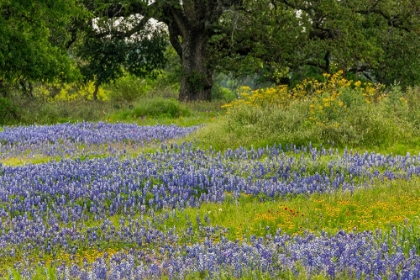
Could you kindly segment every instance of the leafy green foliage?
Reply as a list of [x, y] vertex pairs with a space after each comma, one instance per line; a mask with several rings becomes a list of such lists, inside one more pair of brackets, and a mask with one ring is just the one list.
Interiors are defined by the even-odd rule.
[[19, 121], [20, 115], [19, 117], [18, 109], [15, 104], [13, 104], [11, 100], [7, 98], [0, 97], [0, 125], [10, 124], [11, 123]]
[[115, 83], [111, 84], [106, 87], [110, 92], [110, 99], [115, 102], [120, 102], [118, 103], [124, 102], [131, 103], [147, 94], [151, 90], [151, 86], [146, 79], [139, 78], [131, 75], [126, 75], [115, 81]]
[[134, 109], [134, 115], [138, 117], [143, 116], [148, 116], [155, 117], [164, 116], [177, 117], [181, 116], [190, 115], [187, 109], [182, 107], [177, 101], [173, 100], [167, 100], [161, 99], [163, 100], [155, 100], [149, 103], [145, 103], [144, 106], [139, 106]]
[[72, 66], [72, 62], [65, 47], [70, 38], [65, 29], [71, 22], [72, 17], [83, 14], [74, 0], [68, 1], [23, 1], [19, 0], [15, 1], [1, 0], [0, 6], [0, 80], [13, 81], [16, 79], [23, 79], [31, 81], [51, 81], [57, 78], [66, 79], [73, 79], [77, 73]]
[[125, 71], [138, 77], [153, 76], [153, 71], [157, 68], [163, 68], [165, 64], [165, 59], [163, 53], [167, 46], [167, 42], [163, 33], [158, 29], [153, 30], [149, 29], [144, 29], [141, 33], [135, 34], [128, 39], [116, 37], [102, 37], [98, 35], [99, 30], [92, 28], [86, 35], [83, 42], [77, 50], [77, 53], [83, 61], [80, 66], [82, 73], [87, 81], [95, 81], [98, 85], [108, 83], [122, 77]]
[[140, 101], [130, 112], [129, 115], [134, 118], [151, 117], [167, 117], [174, 118], [184, 116], [189, 116], [190, 112], [185, 106], [181, 105], [178, 101], [171, 99], [153, 98], [155, 99], [144, 100]]
[[212, 89], [212, 100], [221, 100], [227, 102], [233, 101], [236, 97], [234, 93], [229, 89], [221, 86], [219, 85], [215, 85]]
[[[397, 89], [386, 94], [378, 89], [367, 85], [362, 88], [360, 82], [353, 84], [345, 80], [341, 79], [339, 75], [333, 75], [330, 81], [302, 84], [288, 92], [287, 87], [272, 88], [241, 93], [242, 98], [224, 106], [228, 108], [227, 115], [218, 122], [208, 125], [190, 137], [198, 140], [201, 145], [207, 147], [211, 146], [216, 149], [224, 149], [245, 146], [263, 147], [274, 143], [304, 145], [310, 142], [325, 145], [332, 144], [338, 147], [363, 147], [367, 148], [392, 146], [396, 143], [415, 146], [419, 133], [418, 125], [420, 120], [415, 104], [418, 98], [418, 92], [416, 88], [410, 90], [409, 100]], [[313, 88], [313, 93], [307, 90]]]
[[325, 1], [310, 1], [266, 0], [262, 1], [245, 1], [245, 12], [226, 13], [223, 24], [229, 31], [213, 40], [215, 61], [221, 69], [242, 76], [258, 73], [260, 79], [278, 84], [293, 83], [308, 77], [316, 77], [323, 73], [331, 73], [342, 70], [353, 75], [388, 84], [398, 81], [404, 86], [413, 85], [420, 83], [419, 74], [420, 27], [419, 16], [420, 4], [415, 1], [400, 1], [397, 6], [394, 1], [355, 1], [347, 2], [331, 0]]
[[[182, 71], [179, 94], [179, 99], [184, 101], [205, 100], [211, 100], [211, 93], [213, 68], [210, 62], [207, 50], [208, 41], [218, 32], [218, 25], [221, 15], [229, 8], [235, 8], [242, 5], [242, 0], [232, 0], [214, 1], [202, 0], [194, 2], [164, 1], [155, 1], [150, 3], [146, 1], [126, 1], [121, 3], [97, 0], [84, 6], [92, 13], [92, 18], [98, 26], [99, 35], [93, 32], [93, 36], [111, 40], [129, 38], [126, 43], [133, 39], [133, 35], [148, 29], [147, 21], [152, 18], [166, 24], [169, 35], [169, 39], [179, 58], [182, 66]], [[134, 56], [131, 62], [135, 61], [143, 64], [143, 61]], [[99, 57], [88, 53], [96, 61]], [[103, 68], [98, 71], [93, 71], [93, 73], [105, 72]], [[140, 41], [149, 39], [143, 36]], [[154, 25], [152, 29], [157, 29]], [[117, 73], [119, 71], [111, 71]]]

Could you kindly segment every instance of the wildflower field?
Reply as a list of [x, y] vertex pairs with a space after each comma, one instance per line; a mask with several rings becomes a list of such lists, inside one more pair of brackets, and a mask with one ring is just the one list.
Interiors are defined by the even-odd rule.
[[[209, 122], [197, 125], [197, 114], [148, 121], [181, 123], [193, 125], [188, 127], [172, 125], [146, 125], [144, 118], [134, 119], [138, 123], [80, 122], [50, 125], [10, 126], [0, 127], [0, 278], [13, 279], [370, 279], [420, 279], [420, 155], [418, 145], [420, 125], [419, 88], [408, 89], [403, 95], [399, 88], [386, 92], [379, 86], [346, 81], [338, 74], [326, 76], [324, 82], [306, 81], [292, 89], [282, 87], [257, 90], [242, 87], [240, 98], [225, 105], [226, 113], [213, 112], [208, 116]], [[206, 104], [195, 104], [202, 110]]]
[[[197, 144], [173, 140], [198, 129], [169, 126], [155, 126], [143, 127], [132, 124], [78, 123], [47, 126], [5, 127], [0, 133], [1, 152], [0, 187], [0, 271], [2, 278], [23, 279], [112, 279], [235, 278], [261, 279], [272, 278], [307, 279], [414, 279], [420, 278], [420, 184], [420, 155], [394, 156], [371, 152], [361, 153], [346, 149], [342, 151], [311, 146], [275, 145], [262, 148], [240, 148], [221, 152], [211, 149], [201, 150]], [[154, 150], [142, 149], [147, 145]]]

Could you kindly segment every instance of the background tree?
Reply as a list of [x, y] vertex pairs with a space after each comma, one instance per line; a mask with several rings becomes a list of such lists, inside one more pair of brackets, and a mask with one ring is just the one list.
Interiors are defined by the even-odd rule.
[[38, 81], [68, 80], [77, 76], [76, 60], [86, 80], [94, 80], [97, 86], [120, 77], [125, 69], [138, 75], [146, 75], [163, 66], [166, 35], [149, 22], [152, 18], [166, 24], [169, 40], [179, 57], [182, 67], [179, 96], [180, 100], [210, 100], [215, 70], [240, 76], [255, 74], [271, 83], [282, 83], [308, 76], [310, 70], [315, 74], [342, 70], [346, 73], [362, 74], [369, 78], [388, 84], [398, 81], [403, 85], [411, 85], [420, 83], [420, 5], [419, 0], [356, 0], [352, 1], [318, 0], [310, 1], [292, 0], [163, 0], [151, 2], [146, 0], [127, 0], [123, 1], [103, 0], [42, 1], [0, 0], [0, 88], [10, 83], [16, 83], [27, 92], [31, 93], [31, 82]]
[[85, 3], [85, 7], [91, 11], [94, 18], [100, 18], [100, 22], [106, 22], [106, 18], [119, 19], [118, 28], [112, 28], [103, 32], [101, 36], [127, 37], [144, 28], [149, 19], [153, 18], [166, 24], [169, 32], [169, 39], [181, 60], [183, 72], [181, 77], [179, 99], [187, 101], [200, 100], [211, 100], [212, 77], [214, 69], [209, 61], [208, 48], [209, 41], [218, 31], [220, 17], [227, 9], [237, 7], [242, 4], [242, 0], [186, 0], [182, 1], [176, 0], [163, 0], [151, 2], [145, 0], [141, 1], [132, 0], [116, 3], [112, 1], [91, 1]]
[[246, 1], [242, 10], [227, 15], [224, 20], [225, 35], [219, 37], [215, 44], [215, 53], [220, 58], [219, 69], [233, 73], [239, 76], [258, 71], [261, 77], [274, 83], [288, 82], [289, 77], [296, 80], [318, 73], [342, 70], [346, 73], [363, 74], [367, 77], [388, 84], [396, 80], [405, 85], [411, 85], [420, 83], [419, 68], [420, 63], [419, 1], [412, 0], [398, 1], [385, 0], [381, 1], [343, 1], [329, 0], [315, 1], [264, 0], [260, 1]]
[[30, 94], [31, 92], [31, 83], [37, 81], [51, 81], [55, 79], [60, 79], [67, 80], [73, 78], [77, 75], [67, 51], [68, 42], [71, 40], [71, 35], [67, 31], [73, 17], [84, 14], [77, 4], [75, 0], [34, 1], [14, 0], [0, 0], [0, 85], [4, 87], [10, 83], [19, 82], [24, 90]]
[[[122, 20], [117, 21], [107, 20], [98, 21], [93, 25], [91, 19], [85, 27], [83, 38], [80, 44], [76, 44], [75, 52], [79, 59], [79, 67], [84, 78], [85, 82], [94, 81], [95, 85], [95, 90], [93, 94], [93, 99], [97, 101], [97, 93], [100, 85], [114, 81], [123, 76], [127, 72], [138, 77], [153, 76], [156, 69], [162, 69], [165, 65], [165, 61], [164, 52], [167, 47], [167, 34], [157, 25], [152, 25], [149, 21], [139, 30], [127, 32], [121, 31], [127, 23]], [[109, 34], [108, 30], [112, 30], [117, 29]], [[131, 23], [137, 19], [130, 19]]]

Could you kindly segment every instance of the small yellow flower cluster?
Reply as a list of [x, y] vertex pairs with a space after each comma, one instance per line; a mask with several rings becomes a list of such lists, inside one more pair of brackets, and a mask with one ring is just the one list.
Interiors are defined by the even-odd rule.
[[240, 98], [234, 101], [229, 103], [222, 106], [222, 108], [232, 108], [237, 107], [242, 105], [260, 107], [269, 107], [273, 106], [278, 107], [282, 107], [286, 106], [292, 98], [291, 93], [288, 92], [287, 86], [283, 86], [273, 87], [263, 89], [253, 90], [246, 86], [244, 86], [239, 89], [239, 94], [238, 94]]
[[[45, 84], [38, 87], [37, 88], [34, 93], [35, 96], [42, 99], [46, 101], [65, 101], [88, 100], [93, 100], [93, 94], [95, 90], [94, 81], [82, 86], [72, 83], [74, 84], [63, 84], [57, 83]], [[109, 97], [106, 91], [105, 91], [100, 87], [97, 94], [97, 98], [104, 101], [109, 100]]]
[[342, 78], [343, 72], [339, 71], [333, 75], [326, 73], [323, 74], [324, 80], [323, 82], [314, 79], [310, 80], [305, 79], [299, 84], [291, 90], [293, 96], [300, 96], [298, 97], [311, 96], [322, 95], [327, 92], [334, 93], [338, 96], [340, 90], [347, 87], [351, 87], [352, 81], [349, 81], [344, 78]]
[[[322, 215], [323, 219], [322, 223], [326, 226], [323, 229], [328, 231], [338, 227], [350, 232], [355, 228], [362, 230], [377, 228], [383, 228], [388, 225], [396, 225], [401, 224], [405, 221], [410, 221], [414, 222], [419, 212], [418, 203], [419, 199], [408, 196], [398, 196], [392, 197], [384, 201], [379, 200], [372, 202], [367, 206], [365, 205], [361, 205], [357, 201], [341, 200], [340, 199], [336, 205], [331, 205], [327, 204], [323, 201], [319, 201], [317, 206], [314, 210], [313, 216]], [[406, 203], [400, 203], [400, 201], [408, 202]]]
[[350, 81], [342, 77], [343, 71], [339, 71], [333, 75], [327, 74], [323, 74], [324, 79], [323, 83], [315, 80], [311, 81], [304, 80], [303, 83], [295, 88], [301, 91], [306, 90], [305, 95], [310, 97], [307, 99], [310, 100], [309, 110], [310, 114], [309, 120], [313, 123], [325, 127], [336, 128], [340, 127], [338, 121], [342, 113], [348, 108], [342, 96], [344, 90], [351, 90], [354, 95], [364, 96], [366, 103], [376, 103], [382, 100], [385, 96], [383, 93], [384, 86], [380, 84], [374, 85], [370, 83], [363, 83], [360, 81]]
[[377, 103], [382, 100], [384, 99], [385, 95], [383, 92], [384, 86], [380, 84], [379, 84], [375, 86], [370, 83], [367, 83], [364, 88], [360, 87], [357, 87], [358, 91], [360, 91], [365, 98], [366, 103]]
[[[303, 208], [298, 205], [292, 206], [288, 204], [284, 205], [279, 204], [278, 207], [273, 207], [266, 212], [254, 214], [251, 220], [255, 228], [258, 225], [275, 225], [276, 228], [280, 228], [290, 234], [300, 234], [305, 230], [310, 231], [324, 230], [328, 232], [336, 232], [339, 228], [349, 232], [355, 229], [360, 231], [387, 228], [391, 225], [397, 226], [407, 222], [414, 224], [418, 224], [420, 210], [419, 205], [420, 199], [411, 195], [396, 195], [371, 201], [361, 202], [354, 199], [340, 199], [334, 202], [322, 199], [315, 199], [311, 201], [311, 206], [307, 208]], [[237, 235], [245, 233], [241, 230]]]
[[323, 75], [325, 82], [313, 81], [309, 83], [311, 91], [309, 93], [311, 102], [309, 110], [310, 114], [309, 120], [321, 126], [332, 125], [335, 129], [340, 125], [336, 122], [331, 123], [331, 120], [336, 118], [346, 107], [344, 103], [340, 98], [342, 94], [342, 90], [345, 88], [351, 87], [352, 82], [342, 78], [342, 70], [332, 75], [326, 73]]

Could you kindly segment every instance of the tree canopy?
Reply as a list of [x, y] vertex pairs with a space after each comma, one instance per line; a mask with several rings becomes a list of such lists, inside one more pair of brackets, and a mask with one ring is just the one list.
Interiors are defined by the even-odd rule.
[[[120, 19], [116, 24], [114, 20], [109, 20], [97, 21], [93, 24], [88, 24], [84, 29], [83, 38], [75, 48], [75, 52], [79, 59], [78, 64], [85, 81], [94, 81], [96, 87], [94, 95], [95, 100], [99, 85], [113, 81], [123, 76], [126, 72], [140, 77], [153, 76], [155, 69], [162, 69], [165, 65], [165, 61], [164, 52], [168, 45], [167, 36], [161, 27], [147, 23], [141, 30], [134, 32], [128, 32], [123, 35], [118, 35], [127, 23]], [[129, 21], [141, 20], [137, 18]]]
[[73, 63], [69, 56], [66, 48], [68, 43], [71, 39], [71, 35], [68, 31], [72, 22], [72, 19], [81, 15], [84, 11], [77, 5], [75, 0], [37, 0], [33, 1], [17, 0], [0, 0], [0, 80], [9, 81], [20, 79], [32, 81], [47, 80], [53, 80], [57, 78], [67, 79], [74, 75]]
[[[161, 0], [157, 1], [141, 0], [96, 0], [46, 1], [0, 0], [0, 81], [50, 81], [56, 79], [70, 79], [80, 71], [86, 80], [93, 80], [98, 85], [117, 79], [126, 71], [142, 76], [163, 67], [165, 61], [164, 52], [168, 41], [176, 51], [182, 67], [179, 100], [210, 100], [214, 71], [229, 73], [239, 77], [257, 73], [259, 77], [272, 83], [289, 83], [307, 76], [342, 70], [346, 74], [358, 75], [379, 82], [389, 84], [395, 81], [408, 85], [420, 84], [420, 0], [340, 0], [260, 0]], [[166, 26], [157, 28], [150, 19], [154, 19]]]
[[120, 21], [117, 28], [106, 30], [102, 35], [122, 38], [131, 36], [137, 32], [144, 29], [149, 19], [153, 18], [166, 24], [170, 42], [181, 59], [183, 71], [180, 82], [181, 86], [179, 96], [180, 100], [210, 100], [213, 83], [212, 77], [214, 69], [209, 61], [208, 50], [209, 40], [218, 32], [219, 20], [223, 13], [229, 9], [233, 9], [242, 5], [242, 0], [188, 0], [184, 1], [174, 0], [162, 0], [160, 1], [128, 1], [116, 3], [112, 1], [92, 1], [84, 5], [101, 22], [107, 22], [107, 19], [116, 19]]
[[399, 1], [386, 0], [350, 1], [325, 0], [321, 1], [281, 0], [263, 0], [261, 1], [248, 1], [244, 9], [226, 17], [226, 27], [229, 31], [215, 43], [216, 48], [229, 50], [223, 53], [219, 51], [221, 71], [229, 71], [238, 75], [259, 72], [267, 79], [276, 82], [292, 77], [299, 79], [310, 71], [321, 73], [341, 70], [345, 73], [361, 74], [368, 78], [388, 84], [397, 81], [405, 85], [412, 85], [420, 83], [420, 21], [420, 1]]

